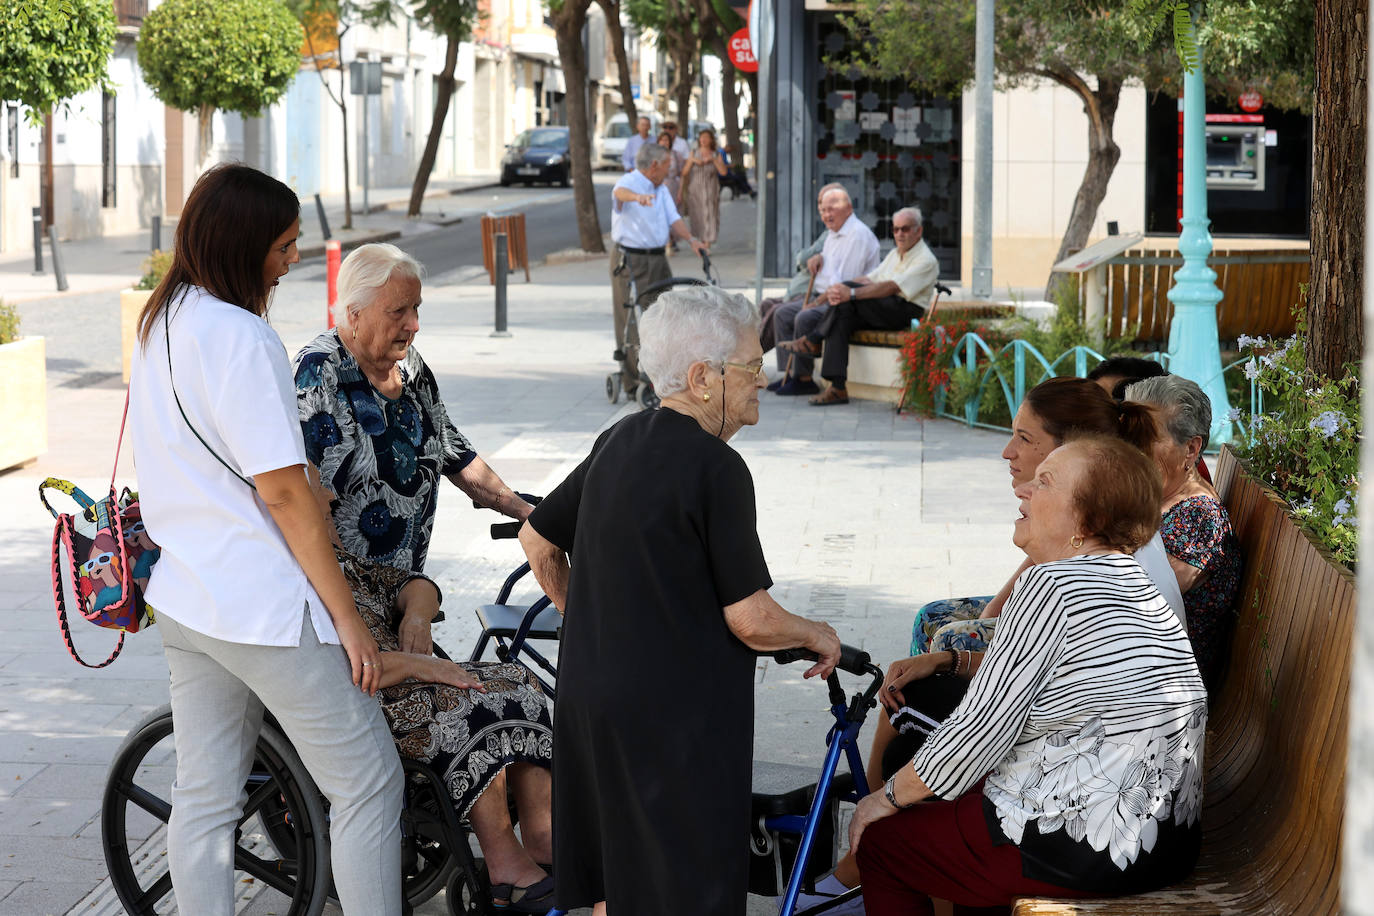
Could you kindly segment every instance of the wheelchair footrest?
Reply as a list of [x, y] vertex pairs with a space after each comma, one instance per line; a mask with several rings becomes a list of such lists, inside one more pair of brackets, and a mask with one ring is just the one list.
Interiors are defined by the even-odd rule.
[[[529, 609], [525, 606], [499, 605], [483, 605], [476, 610], [477, 617], [484, 631], [490, 636], [508, 638], [513, 638]], [[562, 616], [555, 607], [549, 606], [538, 614], [528, 634], [529, 639], [557, 640], [558, 630], [562, 624]]]

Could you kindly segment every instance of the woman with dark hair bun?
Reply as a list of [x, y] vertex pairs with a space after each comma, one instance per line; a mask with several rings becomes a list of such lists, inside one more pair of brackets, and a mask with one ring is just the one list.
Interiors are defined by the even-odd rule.
[[170, 675], [177, 769], [168, 834], [168, 863], [180, 913], [228, 916], [235, 911], [232, 845], [264, 708], [270, 709], [329, 803], [332, 870], [338, 898], [349, 916], [394, 916], [401, 911], [399, 820], [402, 786], [400, 762], [374, 692], [382, 685], [382, 654], [358, 612], [310, 485], [290, 366], [280, 338], [264, 321], [272, 290], [298, 258], [299, 201], [286, 185], [246, 165], [212, 167], [192, 188], [176, 232], [173, 264], [139, 317], [140, 342], [132, 362], [129, 415], [145, 530], [162, 549], [145, 594], [156, 612]]

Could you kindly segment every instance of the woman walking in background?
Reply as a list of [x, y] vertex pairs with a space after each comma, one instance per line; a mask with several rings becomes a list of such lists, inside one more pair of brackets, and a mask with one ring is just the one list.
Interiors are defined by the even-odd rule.
[[727, 169], [712, 130], [704, 128], [697, 136], [697, 145], [683, 166], [679, 208], [685, 203], [692, 234], [710, 246], [714, 245], [718, 237], [721, 178], [726, 175]]
[[170, 676], [177, 767], [168, 832], [168, 861], [179, 913], [228, 916], [234, 912], [234, 841], [264, 708], [270, 709], [329, 803], [332, 870], [338, 898], [348, 916], [399, 916], [401, 908], [400, 847], [401, 767], [380, 707], [370, 696], [383, 684], [383, 656], [354, 603], [305, 472], [306, 457], [289, 362], [278, 334], [264, 320], [273, 287], [298, 259], [299, 201], [286, 185], [250, 167], [224, 164], [205, 173], [190, 193], [177, 228], [173, 265], [139, 316], [139, 344], [133, 359], [129, 415], [144, 523], [162, 552], [146, 593], [157, 614]]

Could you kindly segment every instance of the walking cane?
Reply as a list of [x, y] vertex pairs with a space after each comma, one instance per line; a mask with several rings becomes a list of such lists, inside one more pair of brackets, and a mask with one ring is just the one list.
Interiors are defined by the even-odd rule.
[[[803, 309], [810, 304], [812, 291], [815, 281], [816, 274], [812, 273], [803, 299], [804, 303]], [[788, 359], [784, 373], [784, 379], [790, 378], [792, 369], [796, 354], [794, 350], [790, 350]]]

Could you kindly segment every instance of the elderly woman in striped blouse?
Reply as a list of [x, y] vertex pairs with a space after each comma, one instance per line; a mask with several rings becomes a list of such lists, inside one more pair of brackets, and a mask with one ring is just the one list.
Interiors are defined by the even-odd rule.
[[1187, 636], [1176, 615], [1131, 554], [1159, 527], [1160, 476], [1151, 459], [1119, 438], [1073, 438], [1044, 458], [1033, 478], [1016, 489], [1021, 506], [1013, 540], [1035, 563], [1019, 577], [1002, 615], [997, 638], [981, 658], [957, 650], [923, 655], [892, 665], [882, 701], [896, 712], [905, 685], [943, 670], [972, 679], [964, 700], [885, 786], [860, 802], [851, 824], [851, 846], [856, 848], [868, 915], [932, 913], [931, 896], [974, 907], [1004, 907], [1018, 896], [1093, 897], [1148, 891], [1178, 881], [1192, 869], [1199, 846], [1206, 694]]

